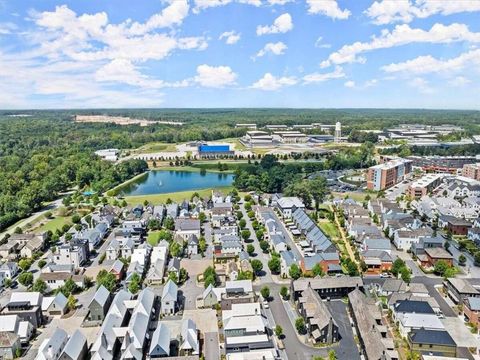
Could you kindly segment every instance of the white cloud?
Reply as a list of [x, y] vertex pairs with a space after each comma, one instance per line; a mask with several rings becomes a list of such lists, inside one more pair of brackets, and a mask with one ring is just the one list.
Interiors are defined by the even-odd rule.
[[407, 23], [416, 18], [426, 18], [437, 14], [448, 15], [465, 12], [473, 12], [480, 11], [480, 1], [476, 0], [413, 0], [383, 0], [376, 1], [364, 12], [371, 18], [375, 24], [387, 24], [395, 22], [402, 22]]
[[323, 43], [323, 37], [319, 36], [321, 37], [318, 37], [314, 45], [318, 48], [331, 48], [331, 44]]
[[220, 35], [219, 40], [225, 39], [226, 44], [231, 45], [235, 44], [236, 43], [240, 40], [241, 36], [241, 34], [236, 32], [232, 30], [232, 31], [225, 32]]
[[304, 84], [308, 84], [313, 83], [322, 82], [334, 79], [342, 78], [346, 76], [341, 67], [337, 66], [334, 70], [334, 71], [326, 73], [312, 73], [307, 75], [303, 77]]
[[295, 0], [267, 0], [269, 5], [285, 5], [285, 4], [293, 1]]
[[169, 27], [182, 24], [183, 20], [187, 17], [189, 9], [189, 5], [187, 0], [170, 0], [169, 5], [165, 8], [161, 12], [150, 17], [147, 22], [143, 24], [136, 22], [131, 25], [130, 30], [131, 33], [137, 35], [143, 34], [152, 30], [160, 28]]
[[11, 34], [18, 29], [18, 26], [16, 24], [9, 22], [3, 22], [5, 23], [0, 23], [0, 35], [7, 35]]
[[[40, 46], [43, 55], [53, 59], [63, 56], [79, 61], [91, 61], [125, 59], [137, 62], [143, 62], [149, 60], [160, 60], [171, 54], [175, 49], [190, 50], [204, 50], [208, 45], [204, 37], [176, 37], [171, 34], [157, 33], [156, 29], [161, 26], [171, 25], [179, 22], [181, 17], [172, 17], [165, 19], [166, 14], [178, 14], [179, 8], [176, 1], [164, 9], [157, 19], [154, 15], [144, 24], [126, 22], [118, 24], [110, 24], [106, 13], [102, 13], [78, 15], [65, 5], [56, 7], [55, 11], [34, 14], [36, 24], [41, 27], [41, 32], [37, 32], [34, 37]], [[179, 0], [178, 4], [184, 4], [183, 0]]]
[[472, 81], [462, 76], [457, 76], [449, 81], [449, 84], [456, 87], [462, 87], [470, 83]]
[[269, 26], [268, 25], [262, 26], [257, 26], [256, 32], [258, 36], [268, 34], [285, 33], [293, 29], [293, 25], [291, 15], [288, 13], [284, 13], [274, 20], [273, 25]]
[[351, 80], [347, 81], [344, 84], [345, 87], [350, 88], [354, 88], [355, 86], [355, 82]]
[[430, 94], [434, 92], [433, 88], [430, 85], [428, 81], [423, 78], [419, 77], [416, 77], [409, 82], [408, 85], [414, 88], [418, 91], [425, 94]]
[[278, 42], [276, 43], [267, 43], [264, 47], [264, 48], [259, 51], [254, 57], [262, 57], [267, 54], [279, 55], [283, 55], [285, 51], [288, 47], [282, 42]]
[[253, 84], [252, 83], [251, 88], [256, 89], [267, 91], [274, 91], [278, 90], [283, 87], [295, 85], [299, 81], [294, 77], [276, 77], [270, 73], [265, 73], [263, 77]]
[[188, 80], [172, 83], [168, 83], [161, 80], [153, 79], [141, 73], [131, 61], [123, 59], [115, 59], [97, 70], [95, 74], [95, 80], [102, 82], [117, 82], [148, 89], [149, 88], [153, 89], [157, 88], [172, 87], [181, 87], [188, 86], [189, 82]]
[[262, 5], [262, 1], [260, 0], [238, 0], [239, 3], [250, 5], [257, 7], [261, 6]]
[[205, 64], [197, 66], [197, 74], [193, 80], [200, 85], [205, 87], [220, 88], [231, 85], [234, 85], [237, 78], [237, 74], [233, 72], [231, 68], [227, 66], [211, 66]]
[[445, 25], [437, 23], [432, 26], [430, 30], [417, 29], [413, 28], [406, 24], [396, 26], [393, 31], [383, 30], [380, 36], [373, 36], [371, 42], [356, 42], [352, 44], [343, 46], [340, 50], [330, 54], [329, 58], [321, 63], [321, 67], [327, 67], [333, 64], [355, 63], [354, 62], [364, 63], [366, 59], [358, 55], [370, 51], [395, 47], [415, 43], [442, 43], [446, 44], [456, 42], [466, 41], [473, 42], [480, 42], [480, 33], [471, 32], [465, 24], [454, 23], [450, 25]]
[[378, 80], [376, 79], [370, 79], [372, 80], [368, 80], [364, 83], [364, 87], [366, 88], [376, 86], [378, 84]]
[[235, 2], [243, 4], [250, 5], [257, 7], [261, 6], [262, 4], [262, 0], [194, 0], [195, 6], [192, 11], [197, 14], [201, 12], [200, 11], [204, 10], [208, 8], [216, 7], [225, 6], [231, 3]]
[[347, 19], [352, 13], [347, 9], [341, 10], [336, 0], [306, 0], [308, 7], [308, 13], [313, 14], [321, 14], [329, 17], [335, 19]]
[[449, 72], [458, 71], [464, 69], [467, 65], [471, 65], [472, 67], [480, 65], [480, 49], [472, 50], [462, 54], [457, 57], [447, 60], [437, 59], [429, 55], [416, 57], [417, 58], [400, 63], [393, 63], [382, 67], [382, 70], [389, 73], [394, 73], [401, 72], [409, 74], [421, 74], [441, 72]]

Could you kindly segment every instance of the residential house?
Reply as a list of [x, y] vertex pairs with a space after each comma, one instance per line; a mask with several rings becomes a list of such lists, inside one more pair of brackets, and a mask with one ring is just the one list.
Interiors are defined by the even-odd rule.
[[235, 261], [231, 261], [227, 263], [227, 275], [230, 281], [231, 280], [237, 280], [237, 279], [239, 272], [238, 267]]
[[161, 313], [164, 315], [171, 315], [175, 314], [177, 306], [178, 292], [178, 287], [172, 280], [168, 280], [164, 287], [162, 292], [161, 303]]
[[16, 262], [15, 262], [8, 261], [3, 263], [0, 267], [0, 273], [2, 274], [2, 278], [7, 279], [12, 279], [17, 275], [19, 270], [18, 266]]
[[131, 257], [133, 253], [135, 247], [135, 243], [133, 239], [127, 239], [127, 240], [123, 242], [121, 249], [121, 257], [125, 259], [127, 259]]
[[464, 316], [466, 321], [473, 324], [478, 328], [480, 325], [480, 297], [468, 297], [464, 299], [463, 304], [463, 310]]
[[427, 267], [433, 267], [438, 261], [442, 261], [446, 262], [449, 266], [453, 266], [453, 256], [442, 247], [431, 247], [433, 248], [428, 248], [424, 250], [425, 252], [426, 260], [425, 262], [423, 256], [419, 256], [422, 266]]
[[42, 307], [43, 295], [38, 292], [11, 292], [10, 299], [6, 306], [3, 308], [1, 313], [4, 315], [17, 315], [20, 319], [24, 321], [29, 321], [33, 325], [35, 329], [43, 324]]
[[469, 228], [467, 232], [467, 238], [472, 241], [478, 246], [480, 246], [480, 228], [474, 227], [476, 228]]
[[457, 354], [457, 346], [455, 342], [448, 332], [444, 330], [437, 330], [421, 328], [414, 330], [408, 334], [408, 341], [411, 351], [422, 354], [434, 354], [438, 356], [449, 356], [455, 358]]
[[59, 359], [62, 352], [64, 348], [68, 341], [68, 336], [64, 329], [56, 328], [52, 335], [44, 340], [43, 341], [40, 346], [35, 360], [46, 360]]
[[117, 281], [121, 280], [123, 278], [124, 274], [125, 267], [124, 263], [120, 260], [115, 260], [111, 266], [109, 270], [110, 273], [114, 274]]
[[393, 309], [393, 318], [398, 324], [398, 328], [401, 335], [405, 337], [413, 330], [419, 329], [438, 330], [443, 330], [444, 326], [428, 302], [422, 301], [402, 300], [394, 304]]
[[118, 239], [113, 238], [110, 242], [106, 249], [105, 253], [106, 255], [106, 260], [108, 260], [112, 261], [117, 260], [120, 255], [121, 251], [121, 245], [119, 241], [116, 240]]
[[157, 258], [156, 261], [152, 261], [148, 272], [146, 278], [147, 283], [152, 286], [159, 285], [163, 283], [165, 272], [165, 260], [161, 258]]
[[197, 298], [197, 307], [206, 308], [211, 308], [216, 306], [221, 300], [222, 296], [226, 291], [225, 287], [219, 288], [214, 288], [212, 284], [211, 284], [203, 291], [202, 295]]
[[170, 260], [167, 267], [167, 273], [169, 274], [173, 273], [175, 274], [177, 279], [179, 279], [180, 273], [180, 259], [175, 257], [174, 257], [170, 259]]
[[379, 294], [382, 296], [388, 296], [394, 293], [405, 293], [407, 290], [407, 286], [405, 282], [403, 280], [399, 279], [386, 279], [384, 283], [380, 286], [379, 287]]
[[189, 235], [186, 241], [187, 245], [187, 255], [189, 256], [198, 254], [199, 240], [197, 236], [195, 235]]
[[163, 322], [159, 322], [153, 334], [148, 353], [148, 356], [153, 359], [154, 358], [168, 357], [170, 354], [170, 345], [171, 335], [170, 330]]
[[340, 277], [307, 278], [302, 278], [292, 281], [291, 288], [292, 299], [297, 300], [305, 289], [310, 286], [316, 291], [317, 291], [322, 299], [329, 298], [341, 298], [348, 295], [351, 292], [356, 289], [363, 289], [363, 281], [361, 277], [340, 276]]
[[443, 284], [446, 291], [448, 295], [456, 304], [460, 303], [464, 303], [465, 299], [471, 297], [480, 298], [480, 291], [470, 284], [467, 279], [455, 278], [447, 278]]
[[182, 322], [181, 334], [179, 350], [182, 355], [199, 355], [200, 353], [198, 334], [197, 328], [195, 322], [190, 319], [184, 319]]
[[238, 240], [234, 239], [230, 240], [225, 237], [223, 237], [221, 243], [221, 254], [230, 254], [236, 256], [238, 256], [241, 251], [243, 250], [243, 246], [241, 242]]
[[399, 230], [395, 231], [393, 237], [393, 241], [397, 249], [406, 251], [411, 250], [412, 247], [419, 243], [421, 239], [426, 237], [430, 237], [433, 233], [431, 228], [419, 228], [417, 229]]
[[54, 252], [51, 259], [55, 264], [60, 265], [71, 265], [75, 269], [80, 268], [88, 259], [88, 244], [84, 241], [74, 241], [57, 247], [56, 252]]
[[166, 216], [171, 218], [175, 220], [178, 215], [179, 211], [179, 207], [178, 204], [174, 203], [172, 203], [166, 205]]
[[287, 251], [288, 249], [286, 241], [283, 235], [275, 234], [274, 234], [270, 236], [270, 241], [271, 245], [275, 251], [275, 252], [279, 253], [283, 251]]
[[364, 251], [360, 254], [361, 258], [367, 267], [366, 274], [373, 274], [377, 275], [385, 272], [389, 272], [393, 265], [393, 260], [391, 256], [387, 251], [379, 250], [368, 250]]
[[220, 301], [222, 310], [231, 310], [233, 305], [236, 304], [252, 303], [256, 301], [256, 297], [253, 288], [251, 280], [237, 280], [233, 281], [226, 281], [225, 286], [225, 291], [221, 293], [221, 297]]
[[462, 235], [466, 236], [468, 232], [468, 229], [472, 228], [473, 224], [469, 221], [451, 216], [440, 216], [438, 222], [440, 227], [444, 228], [449, 231], [454, 235]]
[[62, 316], [67, 312], [68, 308], [68, 300], [66, 296], [62, 292], [58, 292], [55, 296], [48, 297], [44, 297], [42, 301], [42, 313], [46, 316]]
[[78, 328], [69, 338], [58, 360], [83, 360], [87, 358], [88, 354], [88, 350], [87, 339]]
[[112, 297], [110, 292], [102, 285], [97, 290], [88, 307], [89, 311], [88, 316], [88, 320], [93, 321], [103, 321], [108, 312], [110, 306], [112, 301]]
[[17, 358], [17, 349], [21, 349], [20, 337], [16, 334], [8, 332], [0, 332], [0, 358], [3, 359], [8, 360]]
[[125, 326], [129, 319], [129, 313], [125, 302], [132, 300], [132, 294], [122, 289], [115, 296], [112, 302], [109, 310], [101, 326], [99, 334], [91, 348], [92, 359], [96, 360], [111, 359], [118, 355], [121, 344], [118, 333], [115, 329], [120, 328]]
[[444, 237], [438, 236], [434, 236], [436, 237], [424, 237], [420, 238], [418, 243], [413, 243], [411, 249], [412, 253], [418, 256], [422, 254], [425, 254], [425, 249], [432, 248], [443, 248], [445, 241]]
[[[32, 324], [28, 321], [22, 321], [20, 317], [16, 315], [0, 315], [0, 334], [7, 332], [8, 333], [14, 334], [18, 336], [21, 344], [28, 344], [28, 341], [32, 338], [34, 331]], [[1, 349], [0, 352], [0, 358], [2, 358], [1, 355]]]
[[176, 234], [182, 237], [186, 242], [190, 236], [195, 235], [198, 239], [201, 235], [201, 225], [199, 219], [189, 219], [187, 218], [183, 219], [180, 218], [175, 221], [175, 230]]
[[231, 310], [222, 310], [222, 320], [225, 337], [225, 347], [227, 354], [231, 352], [247, 352], [256, 349], [272, 348], [273, 345], [269, 337], [266, 324], [267, 320], [261, 313], [259, 303], [244, 303], [240, 304], [232, 304]]
[[41, 251], [44, 245], [45, 236], [41, 235], [37, 235], [31, 234], [35, 235], [27, 241], [24, 246], [20, 251], [20, 254], [22, 257], [31, 258], [37, 253]]
[[296, 197], [281, 197], [277, 200], [276, 205], [276, 207], [282, 215], [285, 218], [289, 218], [291, 217], [294, 210], [298, 208], [304, 210], [305, 206], [303, 202], [300, 198]]
[[307, 289], [303, 291], [301, 297], [298, 298], [297, 305], [299, 312], [305, 320], [307, 331], [314, 343], [331, 344], [340, 340], [339, 328], [331, 313], [321, 299], [317, 292], [310, 287], [307, 287]]
[[280, 256], [281, 268], [280, 273], [283, 278], [289, 277], [290, 275], [289, 274], [290, 268], [293, 264], [297, 264], [298, 266], [298, 261], [295, 257], [294, 253], [291, 251], [282, 251], [281, 253], [280, 251]]

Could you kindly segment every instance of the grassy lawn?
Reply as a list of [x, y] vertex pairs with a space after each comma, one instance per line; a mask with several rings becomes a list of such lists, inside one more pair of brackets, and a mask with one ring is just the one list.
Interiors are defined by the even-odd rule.
[[159, 240], [160, 231], [150, 231], [147, 238], [147, 242], [152, 246], [154, 246], [158, 245], [160, 238]]
[[62, 217], [58, 216], [50, 220], [36, 230], [36, 232], [40, 232], [38, 233], [44, 232], [49, 230], [53, 232], [54, 232], [58, 229], [61, 229], [63, 225], [68, 224], [72, 224], [71, 220], [71, 216]]
[[345, 198], [345, 196], [347, 196], [352, 199], [359, 202], [363, 202], [364, 201], [366, 196], [369, 195], [370, 195], [371, 198], [374, 199], [376, 198], [376, 194], [371, 193], [359, 192], [346, 192], [344, 193], [332, 192], [333, 195], [338, 197]]
[[[193, 193], [197, 192], [200, 196], [205, 198], [211, 196], [212, 188], [207, 189], [203, 189], [187, 191], [161, 194], [144, 195], [132, 196], [125, 196], [126, 203], [133, 205], [138, 204], [142, 204], [146, 200], [154, 204], [159, 204], [166, 203], [167, 199], [171, 198], [170, 199], [175, 202], [180, 202], [184, 200], [189, 200]], [[226, 187], [214, 188], [226, 194], [232, 190], [234, 186], [228, 186]]]
[[330, 238], [334, 240], [338, 239], [340, 238], [340, 234], [336, 226], [328, 220], [322, 220], [318, 223], [322, 231]]
[[238, 138], [227, 138], [225, 139], [221, 139], [217, 141], [219, 142], [223, 142], [233, 144], [235, 145], [235, 150], [243, 151], [248, 150], [239, 140]]
[[153, 142], [155, 143], [150, 143], [146, 144], [139, 148], [134, 150], [135, 153], [147, 153], [166, 152], [175, 152], [176, 150], [176, 144], [174, 143], [169, 143]]

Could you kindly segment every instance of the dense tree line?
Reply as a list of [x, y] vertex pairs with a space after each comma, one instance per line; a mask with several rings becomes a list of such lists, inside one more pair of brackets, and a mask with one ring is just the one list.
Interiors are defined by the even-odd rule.
[[372, 143], [376, 143], [378, 140], [378, 135], [372, 132], [370, 132], [354, 130], [355, 131], [350, 132], [348, 139], [350, 142], [363, 143], [368, 142]]
[[394, 155], [407, 156], [411, 155], [424, 156], [432, 156], [436, 155], [441, 156], [474, 156], [480, 154], [480, 144], [469, 144], [465, 145], [446, 147], [416, 146], [401, 145], [401, 146], [382, 149], [379, 152], [384, 155]]

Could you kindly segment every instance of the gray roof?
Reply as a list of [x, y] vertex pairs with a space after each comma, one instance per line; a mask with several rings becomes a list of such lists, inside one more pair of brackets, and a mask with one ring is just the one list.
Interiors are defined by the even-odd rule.
[[153, 333], [149, 351], [150, 356], [154, 355], [159, 356], [164, 355], [168, 356], [170, 353], [170, 331], [168, 327], [163, 323], [159, 322], [157, 327], [154, 333]]
[[175, 230], [178, 231], [200, 231], [200, 221], [197, 219], [177, 219], [175, 222]]
[[104, 306], [110, 296], [110, 293], [102, 284], [97, 290], [91, 302], [96, 301], [99, 305]]
[[468, 302], [468, 307], [473, 311], [480, 311], [480, 298], [476, 297], [468, 297], [466, 301]]
[[180, 270], [180, 259], [176, 257], [172, 258], [171, 258], [169, 262], [167, 267], [169, 272], [170, 270], [171, 272], [172, 268], [173, 268], [177, 270]]
[[243, 250], [239, 253], [239, 259], [240, 261], [245, 260], [249, 260], [249, 256], [247, 252]]
[[309, 278], [303, 278], [293, 281], [293, 287], [294, 291], [303, 291], [310, 285], [314, 290], [334, 288], [338, 288], [347, 287], [352, 288], [359, 287], [363, 287], [363, 281], [361, 277], [340, 276], [342, 277], [330, 277], [307, 279]]
[[443, 330], [428, 330], [423, 328], [421, 329], [413, 330], [409, 335], [411, 342], [415, 344], [430, 344], [455, 347], [456, 343], [447, 331]]
[[282, 243], [285, 243], [286, 245], [286, 241], [285, 239], [282, 235], [276, 234], [274, 234], [270, 236], [271, 240], [274, 245], [278, 245]]
[[393, 260], [391, 256], [388, 252], [381, 250], [367, 250], [361, 253], [364, 258], [377, 258], [384, 262], [388, 261], [392, 262]]
[[403, 280], [399, 279], [386, 279], [382, 287], [382, 290], [386, 292], [405, 292], [406, 290], [406, 284]]
[[306, 313], [308, 319], [311, 324], [315, 324], [321, 329], [328, 325], [332, 318], [334, 325], [336, 323], [327, 307], [320, 297], [317, 292], [310, 287], [309, 287], [304, 291], [303, 291], [299, 301], [302, 307]]
[[366, 239], [364, 242], [366, 249], [386, 250], [390, 250], [391, 248], [391, 244], [389, 239], [383, 238], [380, 238], [376, 239]]
[[76, 330], [70, 337], [63, 350], [62, 355], [67, 355], [72, 359], [80, 359], [80, 354], [81, 356], [82, 351], [87, 344], [87, 340], [85, 336], [78, 330]]
[[294, 255], [292, 251], [284, 251], [280, 252], [280, 254], [281, 258], [285, 261], [287, 267], [291, 266], [292, 264], [296, 263], [296, 261]]
[[162, 294], [162, 301], [163, 303], [164, 299], [171, 301], [177, 301], [178, 291], [178, 286], [170, 279], [169, 279], [163, 289]]

